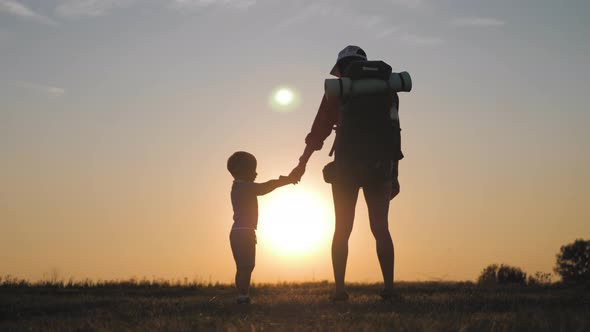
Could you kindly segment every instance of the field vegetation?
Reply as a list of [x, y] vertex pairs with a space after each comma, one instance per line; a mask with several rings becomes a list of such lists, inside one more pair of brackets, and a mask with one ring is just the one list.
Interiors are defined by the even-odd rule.
[[397, 284], [398, 298], [388, 303], [378, 298], [379, 284], [351, 284], [350, 289], [350, 301], [343, 303], [333, 303], [328, 300], [333, 285], [327, 282], [266, 284], [255, 284], [252, 290], [252, 305], [239, 305], [235, 303], [235, 291], [232, 286], [221, 284], [204, 284], [184, 281], [146, 280], [109, 281], [55, 281], [34, 283], [6, 277], [0, 280], [0, 331], [153, 331], [157, 330], [176, 331], [590, 331], [590, 287], [582, 285], [575, 286], [562, 284], [536, 284], [485, 285], [468, 282], [402, 282]]

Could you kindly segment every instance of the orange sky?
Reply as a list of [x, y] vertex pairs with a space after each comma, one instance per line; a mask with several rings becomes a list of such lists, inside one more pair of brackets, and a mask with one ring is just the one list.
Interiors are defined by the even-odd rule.
[[[362, 8], [354, 1], [296, 2], [244, 1], [142, 2], [94, 1], [95, 7], [68, 8], [67, 3], [10, 0], [22, 6], [0, 8], [0, 274], [39, 280], [56, 273], [62, 278], [183, 278], [230, 282], [235, 272], [228, 239], [232, 215], [229, 193], [232, 179], [224, 167], [229, 154], [246, 149], [258, 157], [260, 181], [287, 174], [296, 164], [322, 95], [323, 83], [340, 49], [349, 44], [360, 44], [372, 59], [381, 59], [413, 75], [414, 91], [401, 95], [400, 113], [405, 157], [400, 166], [401, 195], [392, 202], [390, 224], [396, 252], [396, 278], [402, 280], [474, 280], [486, 264], [509, 263], [530, 272], [551, 272], [560, 246], [581, 238], [590, 238], [590, 115], [586, 96], [590, 73], [587, 4], [564, 6], [548, 1], [524, 1], [515, 7], [508, 1], [455, 3], [374, 1]], [[332, 280], [329, 248], [333, 226], [330, 187], [322, 181], [321, 169], [329, 160], [330, 136], [324, 149], [313, 156], [301, 184], [280, 189], [260, 199], [261, 217], [255, 281]], [[363, 198], [359, 202], [350, 247], [348, 281], [379, 281], [380, 274]], [[294, 238], [321, 235], [314, 249], [300, 257], [283, 254], [271, 237], [271, 223], [286, 223]], [[287, 112], [279, 112], [267, 103], [272, 92], [286, 84], [298, 94], [298, 105]], [[284, 202], [294, 193], [312, 197], [321, 211], [305, 215], [305, 224], [289, 217], [307, 208]], [[285, 210], [284, 222], [277, 205]]]

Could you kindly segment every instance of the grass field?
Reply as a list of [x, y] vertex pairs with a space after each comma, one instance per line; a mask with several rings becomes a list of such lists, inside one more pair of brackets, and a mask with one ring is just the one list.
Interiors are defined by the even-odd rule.
[[155, 330], [178, 331], [432, 331], [590, 331], [590, 287], [567, 287], [559, 285], [540, 287], [480, 287], [471, 283], [397, 283], [399, 298], [390, 303], [381, 301], [378, 295], [379, 285], [354, 284], [349, 287], [351, 298], [347, 303], [331, 303], [328, 298], [333, 285], [326, 282], [287, 284], [256, 284], [251, 293], [253, 301], [251, 305], [236, 305], [234, 289], [227, 285], [204, 285], [181, 283], [139, 281], [92, 283], [48, 283], [32, 284], [5, 280], [0, 286], [0, 331], [151, 331]]

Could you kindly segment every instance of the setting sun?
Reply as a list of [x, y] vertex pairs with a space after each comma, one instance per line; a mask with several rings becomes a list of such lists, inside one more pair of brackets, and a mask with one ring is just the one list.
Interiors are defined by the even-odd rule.
[[260, 208], [260, 221], [258, 231], [261, 243], [276, 255], [293, 257], [306, 256], [316, 252], [331, 241], [331, 230], [333, 226], [333, 214], [331, 204], [320, 198], [312, 192], [305, 190], [302, 186], [283, 191], [279, 191], [261, 201]]

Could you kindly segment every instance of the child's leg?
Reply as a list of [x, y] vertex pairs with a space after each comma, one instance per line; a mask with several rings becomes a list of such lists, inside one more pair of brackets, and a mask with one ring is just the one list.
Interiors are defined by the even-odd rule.
[[237, 270], [235, 278], [236, 287], [240, 295], [244, 296], [248, 296], [250, 283], [251, 279], [251, 275], [255, 265], [255, 255], [256, 237], [255, 230], [241, 229], [232, 231], [230, 235], [230, 240], [232, 251], [236, 265]]

